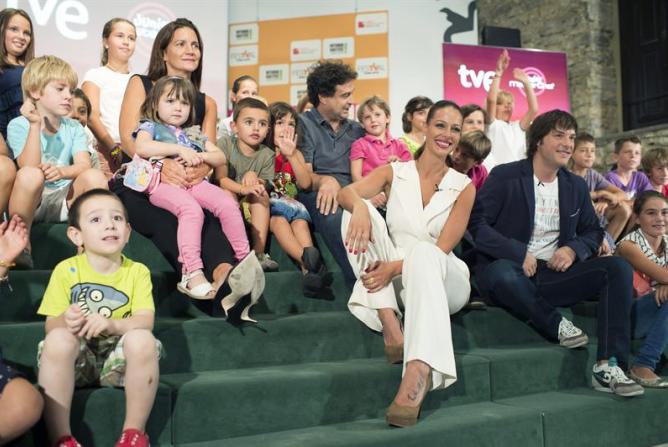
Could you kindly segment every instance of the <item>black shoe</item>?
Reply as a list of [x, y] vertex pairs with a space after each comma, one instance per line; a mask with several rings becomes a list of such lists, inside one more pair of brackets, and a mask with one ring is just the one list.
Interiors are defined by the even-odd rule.
[[318, 249], [314, 247], [308, 247], [304, 249], [302, 257], [302, 262], [307, 271], [304, 273], [303, 284], [303, 292], [306, 297], [318, 297], [323, 290], [325, 288], [329, 285], [327, 279], [328, 279], [327, 270], [322, 260]]

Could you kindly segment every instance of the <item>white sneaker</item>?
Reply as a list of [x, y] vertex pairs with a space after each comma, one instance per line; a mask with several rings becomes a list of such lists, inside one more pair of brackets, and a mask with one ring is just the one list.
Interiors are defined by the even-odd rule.
[[614, 394], [625, 397], [630, 397], [644, 394], [644, 388], [626, 376], [622, 369], [617, 365], [617, 361], [615, 357], [610, 357], [607, 364], [601, 365], [594, 364], [592, 376], [592, 385], [595, 390]]
[[586, 345], [588, 342], [588, 337], [585, 333], [566, 318], [562, 317], [558, 330], [558, 337], [560, 345], [570, 349], [580, 347]]

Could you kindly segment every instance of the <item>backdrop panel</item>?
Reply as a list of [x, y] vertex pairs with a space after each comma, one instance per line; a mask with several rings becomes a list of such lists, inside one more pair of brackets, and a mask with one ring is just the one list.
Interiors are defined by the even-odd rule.
[[[526, 113], [527, 107], [523, 85], [514, 79], [512, 73], [514, 68], [522, 68], [527, 72], [537, 96], [540, 113], [557, 108], [570, 111], [566, 57], [566, 53], [524, 49], [509, 49], [510, 63], [501, 80], [501, 88], [512, 93], [515, 98], [515, 107], [512, 119], [517, 121]], [[503, 48], [495, 47], [443, 43], [443, 73], [444, 97], [460, 104], [475, 103], [484, 107], [487, 93], [493, 77], [497, 59]]]
[[104, 23], [114, 17], [128, 18], [137, 26], [138, 39], [135, 54], [130, 64], [133, 72], [146, 73], [153, 39], [162, 26], [178, 17], [186, 17], [195, 23], [201, 33], [205, 51], [202, 89], [216, 100], [220, 111], [225, 110], [226, 94], [226, 69], [228, 0], [181, 0], [141, 1], [119, 0], [110, 1], [84, 0], [5, 0], [0, 6], [25, 9], [31, 17], [35, 30], [36, 55], [51, 54], [61, 57], [71, 63], [81, 78], [88, 69], [99, 66], [102, 45], [101, 36]]

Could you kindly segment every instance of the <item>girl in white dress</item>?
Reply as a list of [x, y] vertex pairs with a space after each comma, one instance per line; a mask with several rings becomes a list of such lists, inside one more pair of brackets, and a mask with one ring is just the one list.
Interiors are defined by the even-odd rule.
[[[452, 251], [465, 232], [475, 197], [475, 189], [467, 176], [449, 168], [444, 161], [459, 142], [462, 124], [462, 113], [455, 103], [443, 100], [433, 105], [428, 114], [426, 140], [416, 154], [416, 160], [380, 167], [363, 179], [341, 190], [337, 199], [345, 210], [342, 221], [342, 237], [349, 252], [349, 260], [358, 278], [348, 304], [352, 313], [373, 330], [383, 332], [386, 356], [391, 363], [403, 361], [403, 378], [398, 391], [386, 414], [388, 423], [398, 427], [416, 424], [422, 401], [429, 390], [447, 387], [457, 380], [449, 316], [461, 309], [469, 299], [469, 272], [464, 262], [457, 258]], [[367, 200], [382, 191], [387, 195], [387, 225]], [[403, 333], [401, 327], [402, 307], [405, 313]]]

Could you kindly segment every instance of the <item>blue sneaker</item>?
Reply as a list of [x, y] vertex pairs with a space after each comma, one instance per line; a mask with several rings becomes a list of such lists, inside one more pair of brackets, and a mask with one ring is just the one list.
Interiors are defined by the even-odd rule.
[[630, 397], [644, 394], [644, 388], [626, 376], [622, 369], [617, 365], [617, 361], [615, 357], [610, 357], [607, 364], [600, 365], [594, 364], [592, 376], [592, 385], [596, 391], [611, 393], [624, 397]]

